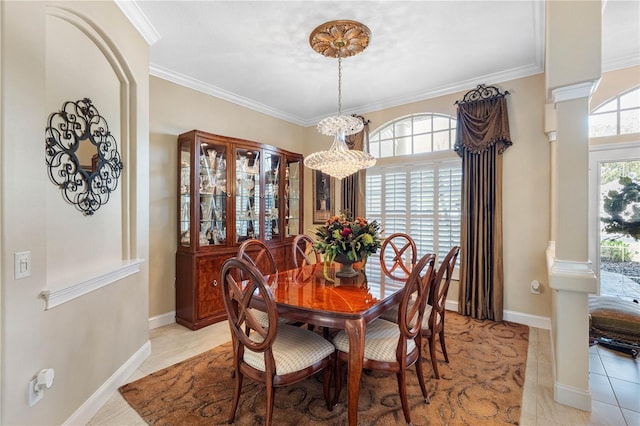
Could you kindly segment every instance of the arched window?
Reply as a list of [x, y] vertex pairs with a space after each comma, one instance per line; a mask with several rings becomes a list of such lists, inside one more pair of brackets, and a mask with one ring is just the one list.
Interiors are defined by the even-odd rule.
[[426, 153], [445, 150], [452, 150], [455, 141], [456, 119], [447, 115], [431, 113], [421, 113], [402, 117], [387, 123], [369, 135], [370, 151], [374, 157], [379, 158]]
[[640, 87], [637, 87], [621, 94], [601, 105], [592, 111], [589, 119], [590, 137], [600, 137], [621, 135], [640, 132]]
[[379, 220], [386, 236], [396, 232], [405, 232], [413, 237], [421, 254], [436, 253], [441, 261], [452, 246], [459, 245], [460, 236], [461, 186], [461, 160], [453, 150], [456, 128], [456, 119], [450, 116], [432, 113], [421, 113], [399, 118], [384, 124], [370, 134], [370, 151], [378, 160], [374, 167], [367, 169], [366, 186], [366, 209], [368, 218]]

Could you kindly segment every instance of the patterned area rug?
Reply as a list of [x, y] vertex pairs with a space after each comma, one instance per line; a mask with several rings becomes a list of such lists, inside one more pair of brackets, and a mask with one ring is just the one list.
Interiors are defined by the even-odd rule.
[[[450, 363], [445, 363], [439, 351], [438, 356], [441, 379], [436, 380], [433, 375], [426, 342], [423, 353], [428, 356], [423, 361], [425, 376], [431, 403], [424, 404], [413, 366], [408, 372], [407, 386], [413, 425], [494, 425], [519, 423], [527, 353], [529, 331], [527, 326], [506, 322], [478, 321], [448, 311], [446, 329], [447, 347]], [[231, 346], [229, 342], [218, 347], [121, 387], [120, 393], [148, 424], [169, 425], [217, 425], [226, 423], [233, 391], [233, 380], [231, 376]], [[322, 391], [322, 376], [318, 375], [297, 384], [277, 389], [273, 421], [277, 425], [342, 425], [347, 423], [345, 385], [339, 403], [331, 412], [327, 410]], [[362, 377], [357, 421], [361, 425], [393, 425], [404, 423], [395, 375], [375, 372], [365, 372]], [[264, 423], [265, 403], [265, 387], [246, 378], [235, 419], [235, 425], [259, 425]]]

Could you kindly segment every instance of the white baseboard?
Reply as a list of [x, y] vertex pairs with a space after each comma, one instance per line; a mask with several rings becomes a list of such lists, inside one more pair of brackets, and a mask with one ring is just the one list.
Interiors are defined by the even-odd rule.
[[591, 393], [589, 389], [582, 389], [554, 382], [554, 400], [559, 403], [585, 411], [591, 412]]
[[175, 311], [170, 311], [170, 312], [149, 318], [149, 330], [153, 329], [167, 325], [175, 323]]
[[551, 329], [551, 321], [549, 317], [546, 317], [535, 315], [514, 311], [505, 310], [503, 313], [503, 319], [506, 321], [522, 324], [531, 327], [549, 330]]
[[97, 389], [95, 393], [76, 410], [63, 424], [66, 425], [86, 425], [111, 397], [117, 391], [120, 386], [124, 384], [135, 371], [151, 353], [151, 342], [149, 340], [131, 357], [102, 385]]
[[[503, 315], [503, 320], [525, 325], [531, 327], [551, 330], [551, 322], [549, 317], [544, 317], [520, 312], [504, 310]], [[447, 300], [445, 304], [445, 309], [458, 312], [458, 302], [456, 301]]]

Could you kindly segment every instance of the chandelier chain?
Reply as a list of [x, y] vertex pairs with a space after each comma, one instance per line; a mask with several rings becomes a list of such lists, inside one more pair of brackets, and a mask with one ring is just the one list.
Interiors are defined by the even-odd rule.
[[341, 85], [342, 73], [341, 58], [342, 60], [340, 53], [338, 55], [338, 115], [340, 116], [342, 115], [341, 96]]

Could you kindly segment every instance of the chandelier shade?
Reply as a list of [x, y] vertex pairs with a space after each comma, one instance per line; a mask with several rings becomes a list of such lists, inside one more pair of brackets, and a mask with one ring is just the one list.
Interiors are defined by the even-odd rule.
[[338, 179], [342, 179], [360, 170], [373, 166], [377, 160], [369, 153], [358, 150], [349, 150], [345, 142], [345, 137], [362, 131], [365, 123], [358, 117], [342, 115], [341, 94], [342, 66], [342, 59], [359, 54], [367, 47], [371, 36], [370, 30], [364, 25], [356, 21], [344, 20], [337, 20], [324, 23], [316, 28], [311, 34], [309, 40], [311, 47], [317, 52], [327, 57], [338, 59], [338, 115], [327, 117], [318, 123], [317, 130], [322, 134], [335, 137], [333, 143], [328, 151], [322, 151], [311, 154], [304, 159], [304, 165], [312, 169], [321, 171]]

